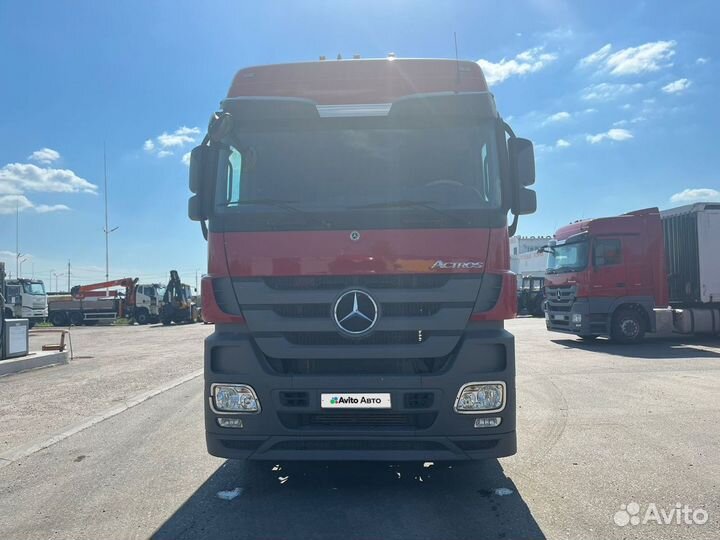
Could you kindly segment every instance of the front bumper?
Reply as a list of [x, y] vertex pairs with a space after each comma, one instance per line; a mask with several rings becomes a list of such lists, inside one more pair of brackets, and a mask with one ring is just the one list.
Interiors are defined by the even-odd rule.
[[549, 301], [546, 306], [545, 317], [547, 330], [582, 336], [607, 336], [609, 331], [608, 325], [609, 313], [607, 306], [590, 302], [586, 298], [577, 299], [566, 305], [558, 306]]
[[[514, 337], [502, 329], [475, 331], [466, 333], [451, 360], [439, 372], [426, 374], [279, 374], [269, 366], [248, 335], [219, 328], [205, 342], [205, 420], [207, 447], [210, 454], [225, 458], [267, 460], [325, 460], [432, 461], [486, 459], [513, 455], [516, 449]], [[459, 390], [466, 382], [503, 381], [506, 385], [505, 407], [499, 413], [459, 414], [452, 409]], [[262, 413], [233, 415], [214, 412], [210, 405], [210, 385], [223, 382], [248, 384], [253, 387], [261, 403]], [[384, 392], [391, 394], [391, 409], [376, 411], [361, 409], [328, 410], [320, 407], [321, 393]], [[475, 417], [502, 417], [502, 423], [496, 428], [474, 428]], [[219, 417], [242, 418], [243, 428], [220, 428], [216, 422]], [[419, 395], [426, 396], [420, 404], [415, 398]], [[289, 403], [286, 398], [289, 394], [297, 399]]]

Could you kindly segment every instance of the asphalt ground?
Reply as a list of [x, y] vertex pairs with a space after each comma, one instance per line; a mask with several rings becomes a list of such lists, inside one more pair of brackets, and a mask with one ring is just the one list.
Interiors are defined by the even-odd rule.
[[[720, 339], [654, 340], [639, 346], [619, 346], [603, 340], [588, 344], [571, 337], [547, 332], [542, 319], [520, 318], [506, 324], [517, 337], [518, 453], [513, 457], [471, 464], [319, 463], [247, 464], [210, 457], [205, 451], [202, 418], [202, 339], [212, 331], [211, 325], [76, 328], [72, 330], [74, 359], [68, 364], [0, 378], [0, 539], [163, 538], [442, 539], [527, 538], [720, 538]], [[225, 501], [217, 493], [238, 489], [236, 497]], [[32, 347], [38, 347], [44, 338], [33, 338]]]

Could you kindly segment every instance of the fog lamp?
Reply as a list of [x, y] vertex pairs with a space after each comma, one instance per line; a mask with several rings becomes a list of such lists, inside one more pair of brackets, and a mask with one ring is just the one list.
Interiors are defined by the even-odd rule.
[[505, 382], [497, 382], [483, 383], [475, 382], [466, 384], [461, 388], [456, 400], [454, 410], [459, 413], [466, 414], [476, 412], [499, 411], [503, 409], [505, 404]]
[[252, 387], [242, 384], [235, 385], [223, 384], [214, 384], [211, 388], [212, 400], [214, 407], [217, 411], [243, 413], [256, 413], [260, 412], [260, 404], [256, 394]]
[[220, 427], [229, 428], [244, 428], [243, 422], [241, 418], [217, 418], [217, 422]]
[[482, 417], [480, 418], [475, 418], [474, 423], [474, 428], [487, 428], [496, 427], [500, 425], [502, 420], [501, 417]]

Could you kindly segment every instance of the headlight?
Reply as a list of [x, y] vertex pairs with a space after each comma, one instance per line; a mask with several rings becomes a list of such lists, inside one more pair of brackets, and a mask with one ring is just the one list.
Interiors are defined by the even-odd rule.
[[241, 413], [256, 413], [260, 412], [260, 403], [254, 390], [249, 385], [239, 384], [213, 384], [211, 388], [211, 397], [212, 403], [217, 411]]
[[478, 412], [501, 411], [505, 405], [505, 382], [477, 383], [468, 383], [461, 388], [456, 400], [454, 408], [456, 412], [463, 414]]
[[575, 323], [581, 323], [582, 321], [582, 314], [578, 313], [574, 313], [573, 315], [572, 313], [572, 322]]

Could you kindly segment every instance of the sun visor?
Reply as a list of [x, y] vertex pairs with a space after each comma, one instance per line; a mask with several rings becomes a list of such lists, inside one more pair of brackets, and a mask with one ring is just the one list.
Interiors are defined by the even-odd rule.
[[240, 120], [242, 124], [251, 124], [256, 122], [291, 121], [313, 120], [320, 117], [315, 103], [307, 99], [295, 98], [242, 97], [225, 99], [221, 104], [224, 111], [231, 113], [233, 117]]
[[395, 119], [436, 117], [443, 118], [462, 118], [468, 120], [493, 118], [497, 117], [494, 99], [490, 92], [478, 92], [466, 93], [445, 92], [441, 93], [418, 94], [402, 98], [393, 103], [388, 116]]

